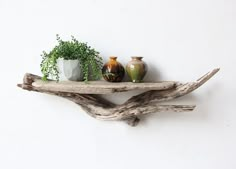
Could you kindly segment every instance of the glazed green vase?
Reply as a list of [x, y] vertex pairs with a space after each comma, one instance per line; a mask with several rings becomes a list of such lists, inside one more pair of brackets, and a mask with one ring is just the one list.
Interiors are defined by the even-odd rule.
[[117, 60], [117, 57], [113, 56], [111, 56], [109, 61], [106, 63], [104, 65], [102, 69], [102, 74], [104, 79], [109, 82], [121, 82], [124, 77], [125, 73], [125, 70], [121, 63], [120, 64]]
[[126, 70], [128, 75], [130, 78], [132, 82], [137, 83], [142, 82], [143, 79], [146, 74], [147, 70], [147, 66], [145, 62], [143, 61], [142, 60], [143, 57], [138, 57], [134, 56], [136, 57], [131, 57], [132, 59], [126, 66]]

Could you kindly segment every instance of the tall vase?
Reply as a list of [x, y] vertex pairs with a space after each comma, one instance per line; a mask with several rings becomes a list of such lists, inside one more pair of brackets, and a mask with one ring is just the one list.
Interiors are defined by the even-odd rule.
[[132, 58], [131, 62], [130, 60], [126, 66], [126, 69], [127, 73], [130, 78], [132, 82], [137, 83], [141, 82], [146, 74], [147, 70], [147, 66], [143, 60], [142, 62], [142, 58], [144, 57], [138, 57], [134, 56], [136, 57], [130, 57]]
[[121, 63], [120, 64], [117, 60], [117, 57], [113, 56], [111, 56], [109, 61], [106, 63], [104, 65], [102, 69], [102, 74], [104, 79], [109, 82], [121, 82], [124, 77], [125, 73], [125, 70]]

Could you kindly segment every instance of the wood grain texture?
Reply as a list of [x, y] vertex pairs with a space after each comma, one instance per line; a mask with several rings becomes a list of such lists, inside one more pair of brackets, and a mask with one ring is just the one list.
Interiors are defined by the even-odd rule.
[[[39, 76], [27, 73], [24, 77], [23, 84], [18, 84], [18, 88], [19, 87], [26, 90], [44, 93], [59, 96], [70, 100], [79, 105], [91, 116], [97, 119], [104, 120], [122, 120], [127, 121], [128, 125], [135, 126], [140, 122], [138, 117], [146, 114], [160, 112], [177, 112], [192, 111], [195, 107], [195, 105], [160, 105], [161, 102], [168, 101], [176, 98], [181, 97], [193, 91], [202, 85], [218, 72], [220, 68], [218, 68], [209, 72], [194, 82], [183, 83], [175, 82], [171, 82], [175, 86], [164, 90], [151, 90], [138, 95], [134, 96], [127, 100], [124, 104], [116, 105], [107, 100], [106, 100], [95, 94], [80, 94], [76, 92], [64, 90], [54, 90], [53, 85], [49, 87], [46, 85], [34, 85], [41, 83], [41, 77]], [[106, 85], [102, 84], [102, 85], [106, 90]], [[51, 84], [57, 84], [53, 83], [49, 82]], [[96, 82], [94, 88], [97, 84]]]
[[53, 81], [43, 81], [40, 79], [35, 79], [35, 80], [32, 84], [32, 86], [36, 87], [39, 89], [45, 89], [51, 91], [56, 91], [67, 92], [83, 94], [109, 94], [118, 92], [122, 92], [134, 90], [165, 90], [170, 89], [175, 87], [176, 82], [172, 82], [168, 81], [164, 82], [146, 83], [140, 83], [124, 82], [114, 83], [103, 81], [90, 81], [87, 83], [84, 82], [66, 81], [57, 82]]

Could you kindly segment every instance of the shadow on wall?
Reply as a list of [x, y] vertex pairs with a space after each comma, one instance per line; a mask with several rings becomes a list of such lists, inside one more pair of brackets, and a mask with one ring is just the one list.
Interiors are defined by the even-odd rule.
[[144, 79], [144, 81], [149, 82], [155, 82], [160, 81], [162, 80], [162, 76], [160, 70], [156, 68], [159, 66], [152, 64], [151, 62], [147, 64], [148, 66], [148, 70], [146, 75]]

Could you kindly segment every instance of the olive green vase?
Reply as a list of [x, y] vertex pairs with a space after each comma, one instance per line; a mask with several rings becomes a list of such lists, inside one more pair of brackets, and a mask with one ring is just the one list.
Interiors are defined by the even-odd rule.
[[121, 82], [124, 77], [125, 73], [125, 70], [121, 63], [120, 64], [117, 60], [117, 57], [113, 56], [111, 56], [109, 61], [106, 63], [104, 65], [102, 69], [102, 74], [104, 79], [109, 82]]
[[143, 61], [142, 60], [143, 57], [139, 57], [135, 56], [136, 57], [131, 57], [132, 59], [126, 66], [126, 70], [128, 75], [130, 78], [132, 82], [137, 83], [142, 82], [143, 79], [146, 74], [147, 70], [147, 66], [145, 62]]

